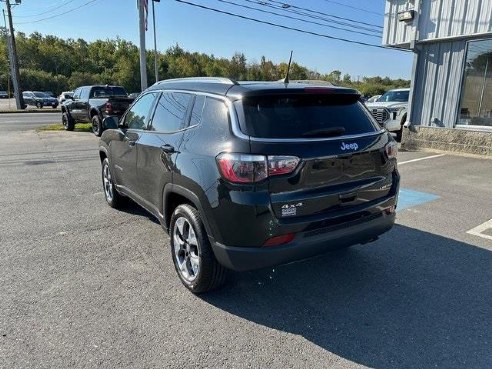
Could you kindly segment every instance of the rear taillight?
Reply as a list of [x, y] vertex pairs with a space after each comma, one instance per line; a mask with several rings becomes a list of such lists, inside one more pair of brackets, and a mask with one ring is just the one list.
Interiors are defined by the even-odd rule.
[[385, 147], [385, 151], [388, 157], [388, 158], [392, 159], [397, 158], [398, 151], [398, 147], [396, 142], [389, 142]]
[[273, 156], [253, 155], [233, 153], [223, 153], [217, 156], [217, 163], [222, 176], [227, 180], [234, 183], [252, 183], [261, 181], [270, 176], [282, 175], [292, 173], [296, 168], [299, 163], [299, 158], [292, 156]]
[[111, 103], [107, 102], [105, 106], [105, 110], [107, 114], [112, 114], [113, 112], [113, 108]]

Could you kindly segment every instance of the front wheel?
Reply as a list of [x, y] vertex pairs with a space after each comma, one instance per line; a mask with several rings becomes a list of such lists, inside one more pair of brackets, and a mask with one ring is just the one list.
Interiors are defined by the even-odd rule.
[[62, 115], [62, 123], [64, 127], [65, 130], [69, 131], [73, 131], [75, 127], [75, 122], [73, 118], [66, 112], [65, 111]]
[[37, 102], [36, 105], [37, 108], [42, 109], [43, 108], [43, 104], [41, 102]]
[[219, 287], [225, 283], [227, 271], [216, 259], [213, 252], [198, 211], [190, 205], [186, 204], [182, 204], [176, 208], [171, 218], [170, 231], [172, 257], [176, 271], [182, 283], [192, 292], [197, 294], [210, 291]]
[[98, 115], [94, 115], [91, 120], [92, 124], [92, 130], [94, 134], [98, 137], [100, 137], [102, 133], [102, 126], [101, 121]]

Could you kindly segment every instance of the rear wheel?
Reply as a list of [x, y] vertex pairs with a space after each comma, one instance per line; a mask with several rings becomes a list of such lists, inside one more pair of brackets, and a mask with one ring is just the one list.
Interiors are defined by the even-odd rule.
[[111, 172], [109, 164], [109, 159], [105, 158], [102, 163], [102, 177], [103, 187], [105, 198], [109, 206], [113, 208], [119, 208], [124, 204], [125, 199], [116, 189]]
[[192, 293], [203, 293], [217, 288], [225, 283], [227, 271], [216, 259], [213, 252], [198, 211], [190, 205], [186, 204], [182, 204], [175, 209], [171, 219], [170, 230], [170, 239], [172, 256], [176, 271], [182, 282]]
[[100, 137], [102, 133], [102, 126], [101, 121], [98, 115], [94, 115], [91, 120], [92, 124], [92, 130], [94, 134], [98, 137]]

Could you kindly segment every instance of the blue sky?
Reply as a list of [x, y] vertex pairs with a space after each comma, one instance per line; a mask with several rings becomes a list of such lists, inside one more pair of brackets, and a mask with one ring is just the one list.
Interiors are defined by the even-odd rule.
[[[236, 52], [243, 52], [249, 62], [260, 60], [263, 55], [276, 63], [288, 60], [290, 50], [294, 50], [293, 61], [324, 74], [336, 69], [349, 74], [355, 79], [359, 76], [382, 76], [410, 78], [412, 59], [412, 53], [363, 46], [279, 28], [214, 12], [171, 0], [162, 0], [155, 4], [156, 16], [157, 48], [162, 51], [177, 43], [186, 50], [202, 52], [220, 57], [230, 57]], [[236, 14], [306, 31], [378, 45], [382, 38], [363, 35], [359, 32], [372, 34], [383, 25], [384, 0], [192, 0], [185, 1]], [[15, 30], [29, 34], [35, 31], [45, 35], [49, 34], [64, 38], [82, 38], [88, 41], [99, 39], [113, 39], [117, 37], [139, 44], [137, 0], [22, 0], [22, 4], [13, 8]], [[153, 48], [152, 22], [149, 18], [149, 29], [146, 35], [147, 49]], [[265, 13], [268, 11], [323, 24], [318, 25]], [[255, 11], [237, 5], [250, 6], [261, 10]], [[327, 26], [350, 29], [352, 32], [331, 28]], [[284, 10], [282, 4], [292, 5]]]

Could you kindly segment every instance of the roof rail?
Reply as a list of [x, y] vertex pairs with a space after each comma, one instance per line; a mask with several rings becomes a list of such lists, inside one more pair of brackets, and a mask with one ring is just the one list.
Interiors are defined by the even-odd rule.
[[220, 77], [188, 77], [184, 78], [179, 78], [163, 80], [157, 82], [156, 84], [160, 85], [161, 84], [179, 82], [186, 82], [209, 83], [218, 83], [232, 85], [238, 85], [238, 82], [230, 78]]
[[[308, 79], [304, 80], [290, 80], [289, 83], [307, 84], [320, 85], [332, 86], [336, 87], [332, 83], [324, 80], [311, 80]], [[284, 82], [284, 79], [281, 79], [276, 82]]]

